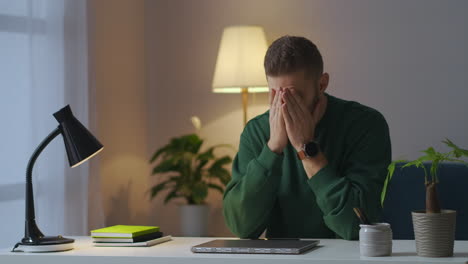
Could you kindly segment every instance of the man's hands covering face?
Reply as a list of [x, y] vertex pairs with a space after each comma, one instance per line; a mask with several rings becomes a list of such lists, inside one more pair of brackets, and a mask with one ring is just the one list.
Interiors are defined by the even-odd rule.
[[311, 113], [302, 99], [294, 89], [285, 89], [283, 96], [284, 104], [282, 107], [282, 112], [284, 117], [286, 129], [289, 140], [296, 151], [300, 151], [303, 145], [313, 140], [314, 138], [315, 127], [319, 120], [319, 112], [318, 110], [323, 100], [319, 100], [314, 107], [314, 111]]
[[314, 111], [311, 113], [301, 98], [293, 88], [281, 88], [277, 90], [272, 89], [272, 96], [270, 112], [270, 139], [268, 143], [269, 148], [274, 152], [278, 153], [282, 153], [289, 140], [296, 151], [301, 151], [303, 144], [304, 144], [313, 140], [315, 128], [320, 118], [318, 110], [321, 108], [324, 100], [319, 98], [318, 102], [314, 107]]

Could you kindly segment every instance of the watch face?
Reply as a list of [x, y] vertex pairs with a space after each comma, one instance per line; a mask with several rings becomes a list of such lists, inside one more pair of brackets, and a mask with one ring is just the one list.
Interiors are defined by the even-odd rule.
[[317, 143], [315, 142], [310, 142], [305, 145], [305, 154], [306, 152], [307, 156], [312, 157], [316, 156], [319, 151], [319, 147]]

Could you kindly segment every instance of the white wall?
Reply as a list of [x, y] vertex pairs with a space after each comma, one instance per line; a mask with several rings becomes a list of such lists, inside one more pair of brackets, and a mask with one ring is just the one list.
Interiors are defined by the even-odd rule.
[[[412, 159], [422, 150], [430, 145], [441, 146], [440, 141], [447, 137], [462, 146], [468, 147], [468, 129], [466, 101], [468, 97], [468, 52], [468, 30], [467, 1], [402, 0], [392, 1], [361, 0], [357, 1], [337, 0], [306, 1], [292, 0], [244, 0], [228, 1], [206, 0], [193, 1], [173, 0], [169, 1], [146, 1], [145, 10], [146, 63], [149, 115], [149, 154], [172, 137], [193, 131], [188, 118], [192, 115], [199, 115], [205, 125], [202, 135], [210, 143], [230, 143], [237, 146], [242, 126], [240, 95], [211, 94], [211, 84], [218, 47], [223, 27], [236, 24], [255, 24], [264, 26], [269, 42], [285, 34], [305, 36], [317, 44], [324, 58], [325, 70], [332, 75], [328, 93], [346, 99], [355, 100], [375, 108], [382, 112], [390, 125], [394, 159], [403, 155]], [[177, 212], [175, 206], [162, 206], [160, 197], [154, 203], [154, 221], [177, 234]], [[213, 207], [211, 232], [217, 235], [229, 235], [221, 215], [221, 196], [212, 193], [209, 200]], [[250, 117], [267, 110], [267, 94], [257, 96], [250, 109]]]

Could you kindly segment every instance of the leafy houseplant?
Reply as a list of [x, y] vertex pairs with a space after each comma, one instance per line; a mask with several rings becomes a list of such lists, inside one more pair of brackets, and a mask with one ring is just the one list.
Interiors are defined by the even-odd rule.
[[[184, 198], [188, 204], [180, 206], [181, 226], [181, 234], [184, 236], [208, 236], [209, 207], [205, 202], [208, 194], [208, 190], [212, 189], [223, 193], [225, 187], [230, 180], [230, 173], [224, 167], [232, 162], [231, 157], [227, 155], [218, 157], [214, 154], [216, 149], [223, 147], [232, 147], [226, 144], [216, 145], [208, 148], [207, 150], [200, 151], [204, 141], [195, 133], [171, 139], [169, 143], [156, 151], [149, 162], [155, 163], [152, 174], [161, 178], [160, 182], [151, 188], [151, 198], [155, 197], [162, 191], [168, 189], [169, 191], [164, 200], [165, 204], [175, 198]], [[193, 124], [198, 132], [201, 128], [201, 122], [197, 116], [191, 118]]]
[[[158, 161], [152, 172], [153, 175], [162, 175], [167, 178], [151, 188], [151, 198], [155, 197], [162, 191], [170, 188], [170, 192], [165, 197], [164, 204], [175, 198], [184, 198], [188, 204], [193, 205], [204, 204], [210, 188], [223, 193], [226, 185], [230, 179], [230, 172], [223, 167], [233, 162], [230, 156], [216, 157], [214, 153], [215, 149], [230, 146], [228, 145], [215, 145], [202, 152], [199, 152], [204, 141], [196, 134], [189, 134], [177, 138], [173, 138], [168, 144], [162, 147], [155, 152], [150, 161], [151, 163]], [[221, 185], [213, 181], [218, 179]]]
[[[460, 148], [448, 139], [441, 141], [452, 150], [444, 153], [436, 151], [432, 146], [423, 151], [424, 155], [412, 161], [401, 160], [393, 161], [388, 167], [388, 171], [381, 197], [381, 203], [383, 207], [387, 186], [395, 171], [397, 164], [402, 163], [401, 169], [412, 166], [424, 169], [426, 192], [426, 209], [412, 212], [413, 223], [415, 234], [418, 255], [425, 257], [441, 257], [453, 255], [453, 249], [455, 226], [456, 212], [451, 210], [441, 210], [436, 188], [439, 178], [439, 165], [443, 162], [453, 162], [462, 163], [468, 166], [468, 163], [461, 159], [463, 157], [468, 157], [468, 150]], [[430, 166], [429, 173], [426, 165]]]
[[[462, 149], [457, 146], [448, 139], [441, 141], [453, 150], [446, 153], [437, 152], [432, 146], [422, 152], [426, 154], [413, 161], [399, 160], [393, 161], [388, 167], [388, 171], [381, 197], [382, 206], [385, 198], [387, 186], [393, 175], [398, 163], [406, 163], [400, 167], [402, 168], [413, 166], [423, 169], [425, 174], [426, 198], [426, 213], [440, 213], [440, 205], [436, 190], [436, 185], [439, 181], [438, 176], [439, 163], [444, 162], [459, 162], [468, 165], [468, 163], [460, 159], [462, 157], [468, 157], [468, 150]], [[424, 163], [430, 163], [429, 175]]]

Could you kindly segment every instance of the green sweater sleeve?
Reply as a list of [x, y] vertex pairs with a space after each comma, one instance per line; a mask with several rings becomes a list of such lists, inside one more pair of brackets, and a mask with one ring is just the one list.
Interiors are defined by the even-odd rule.
[[387, 167], [391, 161], [391, 148], [388, 125], [383, 117], [379, 114], [370, 120], [368, 119], [358, 125], [356, 131], [348, 131], [350, 138], [348, 144], [351, 150], [345, 159], [343, 169], [339, 172], [330, 164], [321, 169], [318, 173], [308, 180], [308, 184], [316, 195], [318, 205], [323, 212], [325, 224], [341, 238], [350, 240], [358, 238], [359, 227], [359, 223], [357, 218], [353, 211], [353, 207], [361, 207], [368, 216], [370, 221], [374, 222], [379, 220], [381, 212], [380, 200], [380, 196], [386, 174]]
[[281, 165], [283, 157], [271, 151], [265, 143], [260, 151], [253, 149], [252, 145], [247, 136], [243, 135], [241, 137], [239, 151], [234, 160], [232, 171], [232, 178], [226, 189], [223, 199], [223, 213], [227, 225], [232, 232], [239, 237], [244, 238], [258, 238], [265, 229], [276, 200], [276, 195], [280, 179], [281, 171]]

